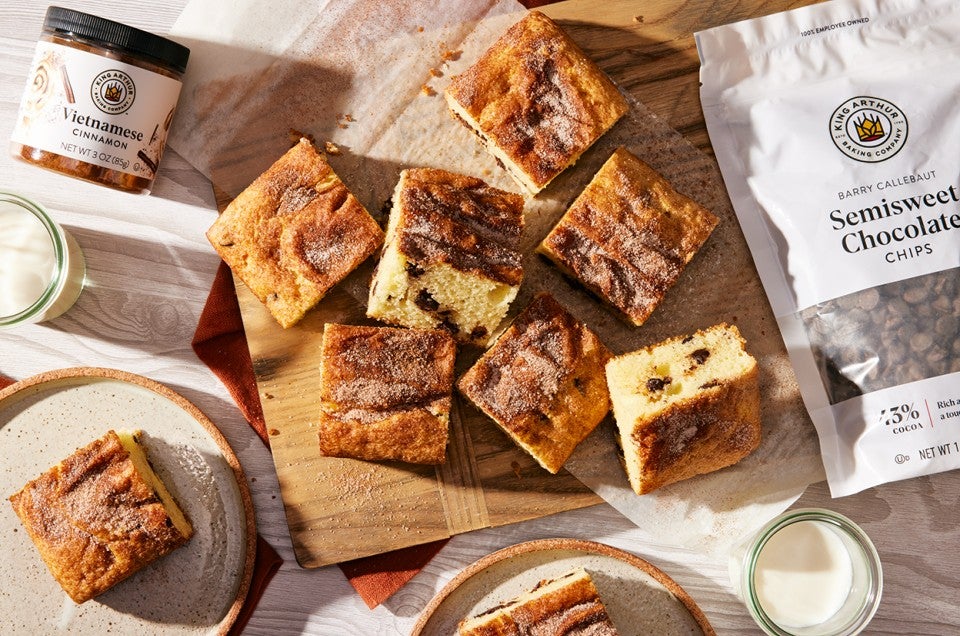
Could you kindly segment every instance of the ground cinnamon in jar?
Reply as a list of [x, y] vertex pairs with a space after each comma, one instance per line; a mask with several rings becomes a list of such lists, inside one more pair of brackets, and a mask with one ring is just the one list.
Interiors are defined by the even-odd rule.
[[14, 156], [36, 165], [78, 178], [134, 193], [149, 193], [157, 172], [181, 88], [181, 79], [189, 57], [189, 49], [171, 40], [116, 22], [70, 9], [52, 6], [48, 9], [12, 137], [11, 151]]

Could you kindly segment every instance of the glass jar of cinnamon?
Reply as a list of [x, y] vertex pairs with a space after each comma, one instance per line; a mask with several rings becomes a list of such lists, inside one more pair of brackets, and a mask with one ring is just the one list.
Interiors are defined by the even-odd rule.
[[113, 188], [136, 193], [149, 193], [157, 172], [181, 88], [181, 81], [189, 56], [189, 49], [171, 40], [116, 22], [70, 9], [52, 6], [48, 9], [12, 137], [11, 150], [14, 156], [36, 165]]

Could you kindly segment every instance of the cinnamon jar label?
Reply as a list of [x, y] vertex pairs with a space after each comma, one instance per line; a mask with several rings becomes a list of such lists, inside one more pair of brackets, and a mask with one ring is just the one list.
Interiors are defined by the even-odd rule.
[[127, 174], [153, 180], [159, 164], [181, 88], [181, 82], [173, 78], [104, 56], [50, 42], [39, 41], [12, 138], [16, 143]]

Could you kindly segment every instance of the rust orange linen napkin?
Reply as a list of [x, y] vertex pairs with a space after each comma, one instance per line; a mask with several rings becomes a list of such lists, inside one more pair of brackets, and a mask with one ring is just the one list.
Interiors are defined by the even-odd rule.
[[[268, 447], [269, 441], [233, 281], [229, 268], [221, 262], [192, 342], [197, 355], [221, 380], [252, 427]], [[371, 609], [383, 602], [399, 589], [427, 564], [447, 541], [442, 540], [430, 543], [363, 558], [339, 565], [359, 595]]]
[[[247, 596], [235, 621], [229, 632], [229, 636], [236, 636], [240, 634], [247, 623], [268, 584], [283, 562], [276, 552], [259, 534], [257, 540], [255, 561], [253, 574]], [[0, 373], [0, 389], [4, 388], [15, 382]]]

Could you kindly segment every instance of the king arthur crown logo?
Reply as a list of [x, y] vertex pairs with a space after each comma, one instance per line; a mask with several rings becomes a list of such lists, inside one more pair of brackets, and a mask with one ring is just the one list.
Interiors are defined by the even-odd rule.
[[91, 85], [91, 99], [95, 106], [106, 114], [115, 115], [126, 112], [132, 105], [136, 97], [136, 88], [132, 77], [121, 69], [109, 69], [98, 74], [94, 79]]
[[872, 163], [884, 161], [896, 155], [906, 142], [908, 130], [907, 118], [901, 109], [888, 100], [867, 96], [857, 96], [842, 103], [831, 115], [829, 123], [830, 134], [834, 144], [845, 156], [861, 162]]
[[861, 142], [869, 142], [881, 139], [885, 136], [884, 130], [882, 122], [878, 116], [874, 115], [872, 119], [865, 114], [860, 121], [854, 123], [856, 132]]
[[119, 103], [123, 97], [124, 92], [122, 86], [116, 82], [105, 84], [101, 94], [104, 100], [111, 103]]

